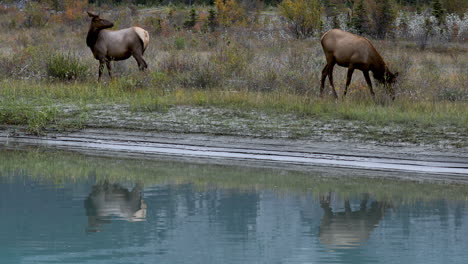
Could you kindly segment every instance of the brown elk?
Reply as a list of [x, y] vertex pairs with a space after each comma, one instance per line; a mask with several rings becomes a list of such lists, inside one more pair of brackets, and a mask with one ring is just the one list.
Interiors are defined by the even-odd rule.
[[322, 244], [337, 248], [345, 248], [356, 247], [368, 240], [372, 232], [383, 218], [387, 209], [393, 207], [390, 203], [379, 201], [374, 201], [370, 202], [370, 207], [368, 207], [369, 195], [365, 194], [361, 199], [359, 209], [352, 210], [350, 202], [347, 198], [344, 202], [344, 212], [334, 212], [330, 204], [331, 200], [331, 193], [320, 197], [320, 204], [324, 212], [319, 229], [319, 240]]
[[113, 27], [113, 23], [100, 17], [94, 13], [88, 12], [88, 14], [92, 19], [86, 40], [87, 46], [92, 50], [94, 57], [100, 62], [98, 82], [100, 80], [105, 63], [107, 66], [109, 77], [112, 78], [111, 67], [111, 61], [127, 60], [132, 55], [136, 60], [140, 70], [144, 70], [147, 68], [147, 64], [142, 57], [149, 43], [149, 35], [147, 31], [139, 27], [133, 27], [115, 31], [107, 30], [105, 29]]
[[333, 69], [335, 64], [348, 68], [346, 84], [343, 96], [346, 96], [347, 90], [350, 83], [354, 70], [357, 69], [362, 71], [372, 96], [375, 100], [375, 94], [372, 87], [372, 83], [368, 73], [371, 71], [375, 79], [384, 85], [387, 90], [390, 94], [393, 100], [395, 99], [395, 94], [392, 86], [396, 80], [398, 73], [392, 74], [389, 70], [383, 59], [368, 39], [353, 34], [339, 29], [332, 29], [325, 33], [321, 38], [321, 42], [326, 58], [327, 63], [322, 72], [320, 92], [320, 96], [323, 97], [324, 86], [326, 77], [328, 76], [334, 97], [338, 98], [333, 82]]

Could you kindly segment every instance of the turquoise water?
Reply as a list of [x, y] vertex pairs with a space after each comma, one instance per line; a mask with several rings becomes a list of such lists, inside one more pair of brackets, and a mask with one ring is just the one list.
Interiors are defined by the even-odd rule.
[[[436, 186], [366, 180], [345, 180], [341, 179], [325, 180], [312, 175], [279, 171], [169, 162], [102, 159], [77, 155], [41, 153], [32, 154], [0, 152], [0, 263], [467, 263], [468, 251], [468, 205], [465, 187]], [[412, 191], [383, 193], [377, 189], [383, 185], [385, 190], [400, 185]], [[298, 179], [310, 179], [301, 186], [294, 183]]]

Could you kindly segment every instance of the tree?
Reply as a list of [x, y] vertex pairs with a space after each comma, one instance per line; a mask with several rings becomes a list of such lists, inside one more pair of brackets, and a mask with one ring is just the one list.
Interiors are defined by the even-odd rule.
[[218, 23], [224, 26], [230, 26], [241, 23], [245, 22], [246, 18], [246, 12], [239, 3], [235, 0], [215, 0], [214, 4], [216, 8], [218, 16], [217, 15]]
[[320, 2], [317, 0], [284, 0], [279, 6], [280, 13], [287, 19], [290, 25], [289, 27], [292, 32], [296, 38], [306, 38], [312, 36], [315, 32], [320, 30], [323, 24], [321, 18], [321, 14], [322, 10]]
[[464, 0], [460, 1], [461, 0], [442, 0], [441, 3], [447, 13], [458, 13], [459, 15], [463, 15], [468, 9], [468, 1]]
[[376, 3], [376, 7], [373, 12], [374, 29], [374, 33], [378, 38], [382, 39], [386, 37], [387, 33], [390, 33], [393, 28], [393, 26], [396, 16], [395, 11], [393, 7], [393, 0], [381, 0]]
[[198, 17], [198, 16], [195, 9], [193, 7], [190, 11], [189, 16], [185, 22], [184, 23], [184, 28], [188, 29], [192, 29], [195, 25], [197, 21]]
[[333, 24], [333, 28], [340, 28], [338, 17], [339, 13], [337, 9], [337, 5], [333, 2], [329, 0], [322, 0], [322, 3], [325, 9], [325, 11], [327, 18], [332, 18]]
[[442, 7], [442, 5], [440, 1], [438, 0], [434, 0], [432, 3], [432, 15], [437, 18], [438, 24], [439, 25], [441, 25], [442, 24], [444, 19], [445, 11]]
[[212, 8], [210, 8], [208, 12], [209, 13], [208, 18], [208, 27], [212, 33], [213, 32], [214, 32], [218, 24], [217, 21], [217, 16], [216, 11]]
[[360, 0], [356, 5], [354, 9], [353, 15], [351, 19], [351, 25], [356, 31], [360, 35], [369, 33], [369, 21], [367, 13], [366, 8], [364, 5], [364, 1]]

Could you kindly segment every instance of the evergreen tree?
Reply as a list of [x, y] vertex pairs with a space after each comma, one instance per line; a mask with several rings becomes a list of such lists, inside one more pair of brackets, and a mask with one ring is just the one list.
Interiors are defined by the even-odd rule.
[[208, 12], [208, 26], [211, 32], [214, 32], [218, 24], [217, 21], [217, 16], [216, 11], [212, 8], [210, 8]]
[[190, 11], [189, 17], [187, 19], [184, 23], [184, 27], [187, 29], [190, 29], [194, 27], [197, 21], [197, 18], [198, 16], [195, 9], [193, 7]]
[[396, 16], [395, 11], [393, 7], [393, 0], [380, 0], [377, 4], [376, 8], [373, 13], [374, 27], [374, 31], [375, 35], [379, 38], [385, 38], [388, 33], [391, 33]]
[[432, 15], [437, 18], [438, 24], [439, 25], [441, 25], [442, 24], [444, 19], [445, 11], [446, 10], [442, 9], [442, 6], [439, 0], [434, 0], [432, 3]]
[[335, 3], [329, 0], [323, 0], [322, 3], [325, 8], [325, 11], [327, 18], [332, 18], [333, 24], [333, 28], [340, 28], [339, 22], [338, 19], [339, 11], [338, 13], [337, 7]]
[[355, 29], [357, 33], [361, 35], [364, 34], [368, 34], [369, 32], [369, 22], [366, 9], [364, 5], [364, 1], [360, 0], [356, 5], [354, 9], [353, 15], [351, 19], [351, 27]]

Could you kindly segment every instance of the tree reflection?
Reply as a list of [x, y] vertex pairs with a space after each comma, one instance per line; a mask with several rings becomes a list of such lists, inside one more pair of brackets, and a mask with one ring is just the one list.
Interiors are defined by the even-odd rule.
[[146, 212], [147, 206], [142, 196], [142, 184], [137, 184], [131, 191], [117, 183], [112, 184], [106, 181], [105, 182], [94, 185], [92, 190], [88, 197], [84, 203], [88, 220], [88, 232], [100, 232], [100, 226], [105, 223], [110, 223], [112, 217], [121, 219], [132, 222], [139, 221], [144, 221], [146, 217]]

